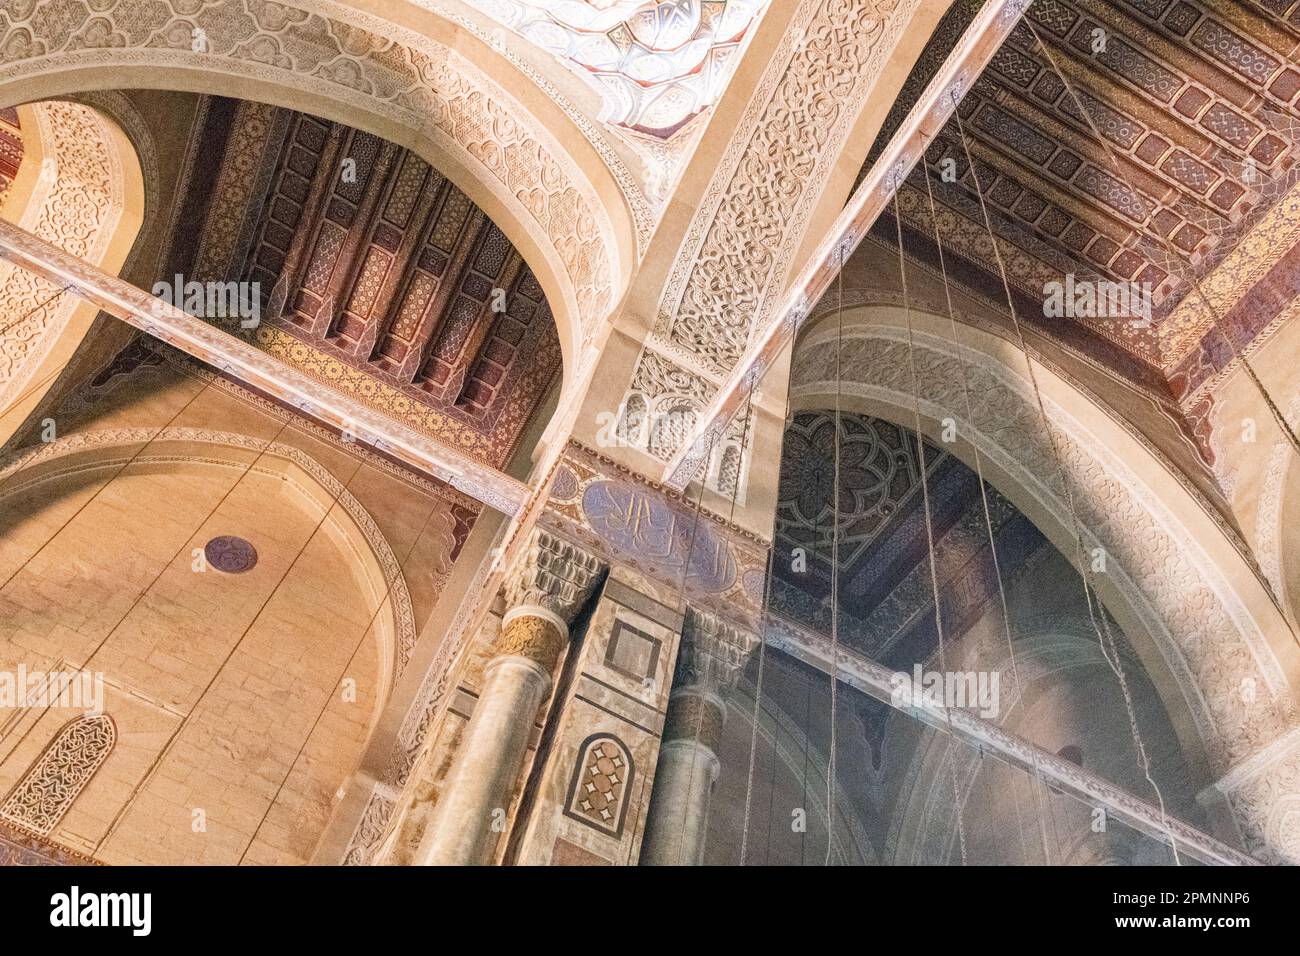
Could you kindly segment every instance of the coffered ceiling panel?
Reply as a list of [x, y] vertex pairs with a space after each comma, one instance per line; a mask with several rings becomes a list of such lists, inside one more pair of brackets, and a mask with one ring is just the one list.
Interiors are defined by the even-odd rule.
[[[796, 413], [786, 431], [779, 484], [771, 604], [776, 613], [827, 634], [831, 631], [831, 588], [839, 593], [838, 639], [875, 659], [902, 666], [925, 659], [937, 640], [931, 560], [940, 586], [939, 616], [946, 636], [957, 638], [998, 598], [998, 566], [1005, 586], [1046, 542], [1036, 528], [991, 486], [985, 486], [989, 510], [987, 521], [978, 476], [958, 460], [927, 441], [924, 445], [925, 487], [915, 433], [890, 422], [855, 414], [841, 413], [838, 426], [833, 412]], [[994, 564], [989, 538], [991, 524], [999, 565]], [[835, 477], [837, 444], [839, 461], [838, 488]]]
[[211, 182], [195, 269], [200, 278], [236, 278], [259, 284], [262, 324], [248, 335], [254, 342], [303, 370], [344, 389], [374, 407], [494, 467], [502, 467], [561, 368], [560, 346], [550, 308], [532, 271], [499, 228], [442, 174], [411, 152], [369, 134], [299, 113], [226, 101], [215, 104], [207, 127], [220, 148], [218, 168], [192, 176], [190, 190], [202, 194]]
[[[955, 118], [937, 136], [926, 156], [944, 242], [954, 273], [996, 302], [1004, 296], [978, 203], [979, 190], [987, 200], [1022, 313], [1066, 342], [1114, 365], [1130, 377], [1179, 393], [1188, 387], [1179, 377], [1189, 357], [1205, 346], [1206, 322], [1170, 321], [1176, 306], [1190, 295], [1192, 276], [1206, 276], [1300, 179], [1295, 150], [1300, 142], [1300, 70], [1292, 64], [1300, 38], [1300, 6], [1290, 0], [1267, 2], [1164, 0], [1037, 0], [964, 98], [959, 111], [976, 169], [970, 169]], [[1151, 291], [1151, 323], [1136, 309], [1125, 315], [1044, 316], [1045, 285], [1068, 275], [1076, 280], [1139, 284]], [[903, 222], [919, 245], [933, 246], [934, 230], [922, 167], [916, 169], [898, 195]], [[1241, 346], [1260, 330], [1250, 316], [1227, 316], [1221, 329]], [[893, 219], [877, 226], [877, 236], [892, 241]], [[927, 58], [938, 61], [945, 50], [938, 46]]]

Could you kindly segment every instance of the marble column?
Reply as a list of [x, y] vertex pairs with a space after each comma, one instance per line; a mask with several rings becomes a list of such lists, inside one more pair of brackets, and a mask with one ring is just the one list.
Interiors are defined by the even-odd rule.
[[503, 588], [506, 608], [500, 636], [484, 672], [482, 689], [455, 755], [418, 854], [421, 865], [478, 865], [490, 863], [503, 829], [507, 810], [524, 764], [529, 738], [540, 708], [550, 695], [554, 675], [569, 646], [569, 624], [591, 594], [603, 569], [599, 561], [585, 551], [544, 531], [535, 531], [523, 558]]
[[702, 862], [712, 789], [721, 768], [718, 752], [726, 710], [726, 699], [748, 657], [758, 645], [758, 637], [725, 621], [713, 613], [687, 608], [657, 768], [640, 860], [644, 865], [698, 865]]

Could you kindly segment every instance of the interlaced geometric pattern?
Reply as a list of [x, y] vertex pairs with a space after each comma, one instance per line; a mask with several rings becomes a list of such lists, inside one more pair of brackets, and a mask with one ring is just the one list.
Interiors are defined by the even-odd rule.
[[53, 741], [11, 791], [0, 808], [0, 818], [43, 835], [53, 830], [112, 750], [116, 737], [115, 724], [106, 714], [80, 716], [64, 726]]

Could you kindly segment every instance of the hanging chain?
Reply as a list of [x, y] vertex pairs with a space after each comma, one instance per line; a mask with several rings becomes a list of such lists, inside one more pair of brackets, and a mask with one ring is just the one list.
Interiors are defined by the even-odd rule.
[[[1015, 699], [1022, 700], [1023, 692], [1010, 622], [1010, 615], [983, 470], [983, 456], [976, 442], [970, 441], [980, 492], [981, 502], [998, 591], [1004, 631], [1011, 666]], [[923, 138], [920, 164], [923, 171], [949, 320], [951, 336], [954, 346], [959, 345], [959, 335], [939, 225], [929, 166], [925, 159], [925, 143]], [[958, 360], [961, 371], [960, 384], [967, 425], [973, 433], [976, 427], [971, 397], [967, 363], [959, 356]], [[1024, 847], [1023, 825], [1020, 821], [1019, 799], [1013, 788], [1022, 852], [1027, 857], [1027, 851]], [[1039, 788], [1031, 785], [1041, 822], [1044, 814]], [[1044, 862], [1051, 862], [1045, 832], [1043, 838]]]
[[1113, 647], [1114, 641], [1104, 609], [1094, 607], [1092, 586], [1088, 579], [1088, 566], [1084, 554], [1083, 530], [1075, 506], [1073, 491], [1066, 475], [1057, 439], [1046, 412], [1034, 365], [1014, 303], [1004, 262], [965, 133], [957, 97], [954, 92], [953, 111], [962, 145], [1005, 292], [1009, 314], [1026, 366], [1041, 423], [1050, 446], [1057, 476], [1064, 494], [1076, 548], [1076, 555], [1090, 620], [1106, 659], [1117, 677], [1124, 700], [1132, 734], [1143, 774], [1156, 796], [1161, 816], [1176, 862], [1181, 863], [1175, 840], [1168, 824], [1166, 809], [1161, 789], [1151, 776], [1149, 760], [1138, 729], [1135, 712], [1127, 682], [1116, 650], [1113, 658], [1107, 649], [1108, 643]]
[[[898, 192], [903, 178], [900, 170], [895, 179], [893, 198], [902, 292], [903, 310], [907, 325], [909, 366], [911, 374], [917, 448], [926, 534], [934, 616], [941, 670], [947, 674], [947, 661], [938, 583], [937, 566], [920, 404], [920, 384], [915, 358], [915, 349], [901, 228], [901, 216], [898, 204]], [[945, 701], [944, 711], [949, 723], [950, 742], [947, 762], [950, 768], [957, 833], [963, 867], [968, 863], [961, 794], [957, 776], [955, 749], [956, 737], [951, 728], [951, 718]]]
[[826, 803], [827, 847], [824, 865], [830, 865], [833, 845], [835, 779], [836, 775], [838, 655], [839, 603], [840, 485], [842, 432], [842, 359], [843, 337], [843, 273], [845, 261], [845, 242], [839, 244], [840, 261], [837, 276], [837, 337], [835, 359], [836, 391], [835, 395], [832, 500], [831, 583], [830, 596], [831, 604], [829, 745], [827, 767], [827, 786]]

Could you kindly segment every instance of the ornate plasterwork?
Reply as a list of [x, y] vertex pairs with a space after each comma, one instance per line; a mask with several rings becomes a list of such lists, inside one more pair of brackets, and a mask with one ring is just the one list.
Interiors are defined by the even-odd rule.
[[638, 255], [643, 254], [658, 220], [657, 210], [652, 209], [644, 190], [602, 132], [584, 112], [567, 99], [549, 79], [517, 54], [500, 42], [499, 36], [484, 30], [479, 24], [461, 15], [436, 0], [412, 0], [421, 6], [438, 14], [491, 45], [496, 53], [510, 61], [513, 66], [524, 74], [555, 102], [574, 123], [603, 159], [628, 203], [635, 223]]
[[[143, 210], [138, 235], [142, 237], [152, 236], [158, 218], [164, 211], [174, 213], [182, 198], [174, 189], [167, 210], [159, 204], [166, 196], [162, 183], [157, 147], [149, 123], [126, 94], [112, 90], [85, 91], [73, 98], [75, 101], [98, 110], [102, 115], [118, 125], [126, 135], [138, 163], [143, 181]], [[136, 243], [120, 269], [120, 274], [127, 274], [135, 268], [141, 243]], [[146, 272], [151, 264], [145, 264]]]
[[729, 371], [742, 354], [752, 329], [764, 323], [783, 285], [789, 265], [833, 163], [837, 160], [850, 128], [916, 5], [915, 0], [831, 0], [802, 4], [722, 160], [697, 213], [661, 297], [657, 335], [696, 358], [717, 375]]
[[[1063, 407], [1044, 395], [1045, 406], [1087, 549], [1102, 547], [1110, 557], [1108, 577], [1152, 637], [1176, 681], [1215, 766], [1222, 771], [1246, 761], [1296, 726], [1297, 717], [1289, 686], [1265, 638], [1241, 602], [1213, 566], [1202, 542], [1195, 540], [1132, 469]], [[963, 382], [973, 400], [974, 421], [962, 424], [962, 435], [1007, 474], [1065, 529], [1072, 527], [1066, 494], [1059, 484], [1053, 450], [1043, 431], [1028, 383], [988, 355], [917, 333], [914, 356], [921, 385], [920, 413], [935, 421], [964, 407]], [[880, 401], [911, 415], [916, 398], [912, 385], [906, 329], [880, 328], [848, 332], [840, 355], [844, 395]], [[803, 344], [796, 355], [792, 372], [792, 401], [834, 390], [835, 341], [824, 339]], [[1266, 844], [1261, 816], [1229, 793], [1254, 847], [1274, 856], [1279, 850]], [[1300, 788], [1299, 776], [1280, 783], [1292, 792]]]
[[[42, 143], [48, 163], [17, 225], [87, 262], [98, 263], [111, 242], [124, 210], [125, 194], [124, 171], [108, 123], [90, 107], [63, 102], [34, 105], [38, 128], [32, 138]], [[0, 407], [6, 406], [23, 392], [80, 303], [72, 295], [57, 296], [59, 286], [6, 262], [0, 262], [0, 326], [6, 330], [0, 337]]]
[[596, 88], [602, 99], [601, 120], [617, 126], [669, 139], [689, 120], [714, 104], [727, 85], [746, 38], [770, 0], [514, 0], [476, 0], [475, 7], [552, 55]]
[[621, 271], [613, 226], [595, 194], [553, 137], [534, 123], [514, 98], [462, 55], [431, 40], [345, 6], [317, 0], [299, 0], [293, 8], [262, 0], [243, 0], [218, 6], [183, 0], [65, 0], [43, 4], [18, 0], [0, 28], [0, 86], [90, 64], [142, 70], [152, 67], [189, 69], [262, 82], [298, 100], [306, 93], [338, 107], [363, 111], [428, 138], [454, 155], [524, 223], [567, 280], [582, 337], [590, 336], [609, 309]]
[[506, 582], [503, 589], [508, 609], [541, 608], [565, 622], [571, 621], [592, 591], [605, 568], [595, 556], [551, 533], [537, 529], [532, 534], [520, 558], [520, 562]]
[[116, 728], [111, 718], [104, 714], [88, 714], [74, 719], [62, 727], [41, 755], [12, 789], [0, 806], [0, 820], [19, 825], [43, 836], [53, 830], [109, 755], [116, 741]]
[[[193, 462], [221, 465], [232, 463], [217, 457], [201, 458], [191, 454], [175, 455], [163, 451], [131, 454], [130, 447], [170, 442], [186, 442], [251, 450], [291, 462], [303, 469], [355, 523], [385, 578], [384, 590], [371, 594], [376, 603], [392, 602], [394, 654], [392, 660], [393, 679], [401, 675], [414, 647], [417, 637], [411, 599], [400, 564], [379, 527], [362, 504], [326, 468], [309, 455], [292, 446], [276, 442], [270, 444], [253, 437], [235, 433], [184, 427], [169, 427], [161, 430], [150, 428], [105, 429], [76, 433], [52, 442], [35, 445], [0, 461], [0, 486], [8, 498], [48, 479], [46, 473], [24, 480], [19, 476], [34, 466], [88, 450], [122, 447], [121, 463]], [[439, 591], [450, 571], [449, 565], [435, 573], [435, 585]], [[253, 463], [251, 470], [279, 478], [284, 476], [279, 472]], [[450, 554], [455, 543], [447, 542], [445, 552]]]
[[[916, 0], [804, 0], [762, 77], [700, 203], [675, 260], [659, 303], [657, 324], [638, 362], [637, 376], [645, 377], [640, 366], [658, 363], [679, 367], [678, 375], [651, 374], [650, 379], [662, 384], [683, 376], [697, 381], [690, 394], [680, 395], [697, 405], [708, 399], [742, 355], [752, 333], [767, 320], [787, 280], [791, 261], [803, 238], [808, 220], [821, 198], [829, 170], [840, 155], [852, 125], [917, 5]], [[667, 390], [645, 394], [652, 404], [678, 394]], [[652, 450], [657, 457], [667, 461], [676, 448]]]
[[513, 618], [503, 626], [502, 634], [495, 649], [495, 657], [521, 657], [536, 664], [549, 674], [560, 659], [568, 640], [567, 632], [562, 632], [552, 619], [524, 614]]
[[760, 642], [757, 634], [732, 624], [713, 613], [690, 606], [685, 615], [674, 680], [674, 691], [694, 686], [724, 697], [732, 690], [749, 657]]

